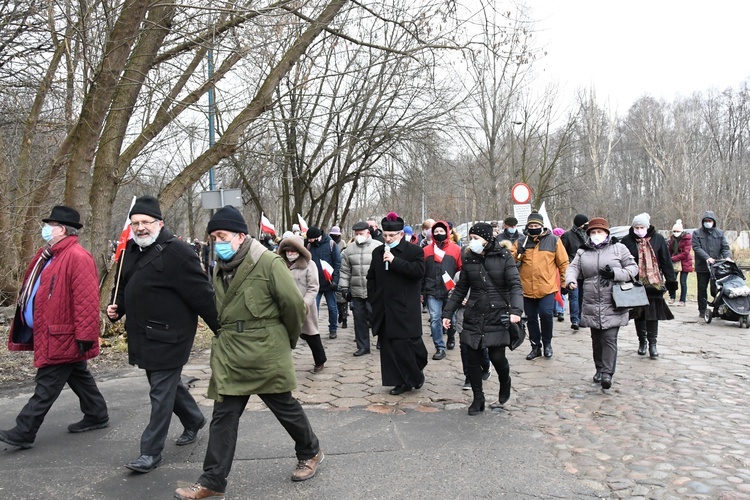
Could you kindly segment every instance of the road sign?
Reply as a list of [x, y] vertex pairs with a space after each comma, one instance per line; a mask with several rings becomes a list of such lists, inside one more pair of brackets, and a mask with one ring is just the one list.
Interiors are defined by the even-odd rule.
[[202, 208], [207, 209], [218, 209], [228, 205], [240, 208], [243, 206], [242, 199], [241, 189], [219, 189], [221, 190], [205, 191], [201, 193], [201, 198]]
[[523, 183], [516, 183], [511, 190], [511, 195], [514, 203], [519, 204], [526, 204], [530, 202], [532, 193], [530, 187]]
[[514, 216], [518, 221], [518, 225], [525, 226], [529, 215], [532, 211], [530, 204], [516, 204], [513, 206], [514, 212]]

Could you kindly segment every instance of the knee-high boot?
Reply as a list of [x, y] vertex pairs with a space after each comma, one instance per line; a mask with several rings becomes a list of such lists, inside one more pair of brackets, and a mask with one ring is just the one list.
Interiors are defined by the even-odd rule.
[[476, 415], [485, 410], [485, 399], [482, 387], [481, 366], [472, 366], [474, 365], [468, 367], [468, 377], [471, 384], [474, 399], [468, 409], [468, 414], [472, 416]]
[[639, 346], [637, 352], [638, 355], [645, 355], [647, 348], [647, 328], [645, 319], [637, 319], [634, 321], [639, 342]]
[[647, 333], [649, 356], [652, 358], [656, 358], [660, 356], [657, 349], [658, 325], [658, 321], [647, 321]]

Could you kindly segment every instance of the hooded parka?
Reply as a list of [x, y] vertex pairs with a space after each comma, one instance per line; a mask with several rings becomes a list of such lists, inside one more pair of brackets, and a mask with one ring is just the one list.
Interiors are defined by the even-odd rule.
[[692, 237], [692, 246], [695, 256], [695, 271], [701, 273], [709, 273], [707, 259], [712, 258], [716, 260], [722, 259], [731, 258], [731, 252], [727, 241], [722, 231], [716, 227], [716, 220], [714, 212], [710, 211], [705, 211], [701, 220], [710, 219], [714, 221], [714, 228], [708, 229], [702, 226], [693, 232]]
[[[580, 247], [565, 273], [565, 284], [575, 283], [583, 281], [583, 289], [578, 293], [583, 293], [583, 301], [580, 319], [580, 326], [604, 330], [616, 327], [626, 326], [629, 319], [629, 309], [616, 309], [612, 296], [612, 288], [616, 282], [626, 282], [635, 278], [638, 274], [638, 266], [627, 247], [608, 238], [599, 248], [589, 242]], [[608, 264], [616, 274], [614, 280], [603, 279], [599, 275], [599, 270], [604, 269]]]
[[[318, 272], [317, 266], [311, 259], [311, 254], [304, 246], [302, 238], [297, 236], [293, 236], [283, 239], [279, 244], [277, 253], [283, 258], [292, 274], [298, 289], [302, 295], [307, 309], [305, 320], [302, 326], [301, 333], [308, 335], [319, 335], [318, 322], [318, 310], [316, 306], [316, 297], [319, 289]], [[299, 257], [294, 262], [290, 262], [286, 256], [286, 251], [299, 252]]]

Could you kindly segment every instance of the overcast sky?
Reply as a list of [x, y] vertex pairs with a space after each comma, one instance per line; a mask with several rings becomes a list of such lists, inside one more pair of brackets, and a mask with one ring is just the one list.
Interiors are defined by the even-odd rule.
[[750, 64], [747, 52], [750, 47], [750, 2], [743, 0], [683, 1], [661, 0], [617, 2], [604, 0], [527, 0], [538, 27], [540, 39], [549, 54], [538, 64], [542, 80], [558, 82], [561, 86], [562, 96], [572, 96], [576, 88], [594, 86], [601, 105], [608, 97], [613, 110], [617, 108], [618, 114], [624, 114], [636, 99], [645, 94], [671, 101], [678, 95], [687, 96], [694, 92], [731, 87], [737, 91], [740, 84], [750, 77]]

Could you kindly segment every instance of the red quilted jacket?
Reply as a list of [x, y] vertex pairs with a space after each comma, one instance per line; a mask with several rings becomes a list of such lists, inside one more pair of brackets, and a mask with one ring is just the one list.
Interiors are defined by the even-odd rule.
[[[40, 284], [34, 300], [34, 321], [33, 334], [22, 322], [22, 311], [17, 307], [9, 335], [8, 348], [12, 351], [34, 350], [34, 366], [38, 368], [92, 359], [99, 354], [99, 328], [100, 322], [98, 277], [95, 263], [91, 254], [80, 245], [76, 236], [69, 236], [51, 247], [52, 258], [41, 274]], [[94, 341], [93, 347], [81, 357], [76, 340]], [[40, 249], [32, 259], [24, 275], [25, 283], [43, 249]]]

